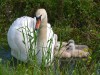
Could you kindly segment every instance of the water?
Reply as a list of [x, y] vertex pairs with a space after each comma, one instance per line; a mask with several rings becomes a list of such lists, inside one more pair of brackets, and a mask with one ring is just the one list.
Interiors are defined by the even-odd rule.
[[1, 45], [0, 47], [0, 59], [2, 63], [3, 63], [12, 59], [10, 47], [8, 50], [4, 49]]

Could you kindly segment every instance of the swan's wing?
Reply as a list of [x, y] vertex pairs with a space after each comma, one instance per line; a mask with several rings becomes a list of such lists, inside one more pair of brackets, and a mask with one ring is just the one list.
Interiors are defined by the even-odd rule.
[[[29, 29], [31, 33], [35, 27], [36, 19], [34, 18], [29, 17], [25, 16], [20, 18], [19, 18], [15, 20], [9, 29], [7, 36], [8, 40], [8, 43], [11, 48], [11, 51], [12, 55], [18, 59], [23, 61], [27, 59], [27, 55], [26, 54], [28, 53], [26, 53], [29, 47], [29, 42], [28, 44], [29, 39], [27, 33], [28, 35], [28, 31]], [[33, 34], [29, 34], [32, 36], [33, 36]]]
[[47, 31], [47, 36], [48, 40], [52, 39], [52, 48], [53, 50], [55, 46], [56, 48], [58, 38], [57, 34], [54, 34], [54, 33], [50, 24], [51, 23], [47, 23], [47, 28], [48, 26]]
[[34, 18], [26, 16], [24, 16], [22, 17], [18, 18], [12, 23], [11, 27], [16, 27], [17, 28], [24, 27], [28, 25], [29, 28], [33, 28], [34, 30], [36, 23], [36, 18], [34, 16]]
[[52, 47], [54, 47], [56, 42], [56, 36], [53, 31], [50, 24], [48, 22], [47, 25], [47, 39], [49, 44], [51, 42]]
[[54, 57], [54, 49], [56, 41], [54, 40], [56, 39], [53, 31], [50, 24], [47, 24], [48, 28], [47, 26], [47, 36], [48, 44], [48, 48], [50, 48], [50, 50], [51, 56], [50, 61], [52, 61]]
[[47, 27], [50, 28], [51, 28], [51, 27], [50, 23], [47, 23]]

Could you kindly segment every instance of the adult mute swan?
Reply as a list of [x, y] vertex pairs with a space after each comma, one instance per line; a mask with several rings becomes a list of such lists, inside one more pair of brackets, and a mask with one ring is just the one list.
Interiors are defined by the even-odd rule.
[[[25, 16], [17, 19], [13, 22], [8, 31], [7, 37], [9, 46], [10, 46], [11, 50], [11, 55], [19, 60], [24, 61], [22, 62], [27, 62], [30, 58], [28, 54], [29, 54], [29, 51], [30, 45], [28, 33], [29, 34], [33, 37], [35, 36], [33, 34], [35, 33], [34, 30], [38, 31], [37, 32], [36, 48], [35, 52], [37, 59], [38, 64], [42, 64], [42, 62], [46, 62], [43, 64], [48, 65], [50, 65], [51, 61], [52, 62], [54, 55], [53, 57], [53, 52], [56, 41], [54, 40], [56, 39], [50, 24], [48, 24], [48, 22], [47, 13], [45, 9], [38, 9], [36, 12], [36, 18], [33, 18]], [[24, 29], [25, 29], [26, 25], [29, 28], [25, 30], [21, 30]], [[32, 33], [28, 32], [29, 29], [30, 31], [34, 33]], [[34, 41], [34, 37], [32, 40]], [[23, 36], [24, 33], [24, 38]], [[24, 44], [23, 42], [24, 39]], [[34, 55], [34, 52], [33, 53]]]

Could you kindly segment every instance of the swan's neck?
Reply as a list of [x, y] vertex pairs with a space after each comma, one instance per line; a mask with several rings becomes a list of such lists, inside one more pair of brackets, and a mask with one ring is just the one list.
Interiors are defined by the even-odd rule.
[[72, 45], [72, 50], [75, 50], [75, 44], [74, 43], [70, 44]]
[[40, 26], [40, 28], [37, 35], [38, 35], [37, 38], [37, 59], [39, 60], [38, 63], [39, 64], [43, 63], [42, 62], [42, 58], [44, 57], [44, 55], [48, 54], [46, 53], [47, 51], [47, 22], [45, 20], [43, 23], [43, 20]]
[[46, 47], [47, 43], [47, 20], [45, 18], [42, 22], [41, 20], [40, 30], [39, 28], [38, 37], [37, 36], [38, 39], [38, 43], [37, 41], [38, 47], [42, 48], [41, 47], [41, 46]]
[[46, 27], [47, 25], [47, 18], [44, 18], [41, 22], [40, 28], [41, 27]]
[[70, 43], [69, 46], [69, 50], [75, 50], [75, 44], [74, 43]]

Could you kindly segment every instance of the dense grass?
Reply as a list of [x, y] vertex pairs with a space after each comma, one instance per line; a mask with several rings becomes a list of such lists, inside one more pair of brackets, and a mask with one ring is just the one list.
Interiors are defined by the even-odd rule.
[[4, 64], [0, 64], [0, 75], [55, 75], [57, 74], [62, 75], [66, 75], [64, 74], [69, 75], [71, 74], [76, 75], [98, 75], [96, 74], [100, 71], [99, 70], [100, 63], [98, 63], [94, 62], [92, 65], [92, 66], [87, 65], [88, 63], [84, 60], [78, 59], [74, 59], [74, 61], [72, 59], [74, 58], [70, 59], [66, 59], [66, 62], [65, 60], [61, 62], [63, 63], [59, 68], [59, 64], [56, 59], [55, 65], [56, 63], [56, 67], [55, 68], [53, 63], [51, 66], [47, 67], [40, 67], [34, 63], [35, 64], [26, 63], [28, 64], [23, 63], [19, 61], [16, 61], [19, 63], [15, 64], [12, 62], [7, 62]]
[[[91, 54], [87, 60], [81, 59], [74, 60], [76, 61], [74, 68], [75, 67], [73, 71], [73, 75], [95, 75], [99, 72], [98, 71], [100, 72], [100, 41], [99, 43], [100, 37], [100, 15], [100, 1], [98, 0], [58, 0], [18, 0], [0, 0], [0, 46], [1, 46], [8, 51], [9, 47], [7, 43], [7, 39], [6, 38], [7, 32], [10, 26], [15, 19], [24, 15], [30, 16], [33, 17], [35, 13], [35, 11], [39, 8], [44, 8], [47, 10], [49, 21], [51, 24], [55, 33], [58, 35], [59, 39], [59, 41], [67, 41], [70, 39], [74, 39], [76, 44], [84, 44], [89, 46]], [[12, 62], [5, 62], [5, 64], [0, 64], [0, 75], [46, 75], [48, 74], [53, 75], [55, 74], [54, 67], [53, 68], [54, 63], [48, 68], [42, 68], [37, 66], [39, 65], [31, 64], [19, 63], [15, 65], [12, 65]], [[70, 65], [72, 65], [70, 61], [73, 59], [69, 59], [69, 61], [65, 63], [64, 69], [60, 69], [58, 61], [56, 64], [58, 65], [55, 71], [61, 75], [67, 75], [69, 73]]]

